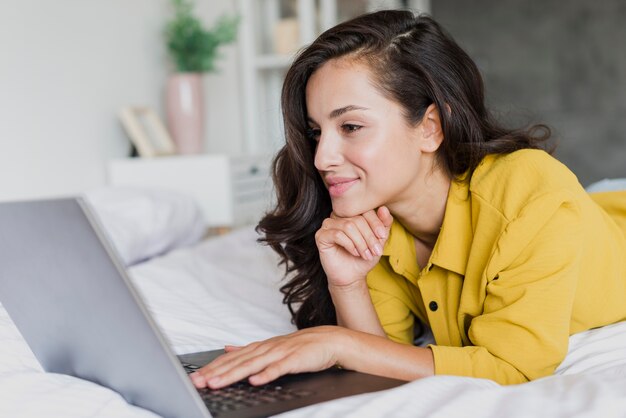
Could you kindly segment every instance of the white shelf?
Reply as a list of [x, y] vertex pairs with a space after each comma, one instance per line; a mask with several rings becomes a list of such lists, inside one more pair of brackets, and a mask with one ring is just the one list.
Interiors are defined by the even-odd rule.
[[[243, 114], [243, 122], [246, 154], [274, 154], [282, 144], [283, 139], [280, 97], [284, 75], [292, 62], [294, 55], [280, 55], [275, 53], [274, 30], [281, 21], [297, 19], [297, 49], [310, 43], [323, 31], [337, 24], [339, 19], [349, 18], [370, 10], [382, 8], [395, 8], [407, 3], [400, 0], [255, 0], [238, 0], [238, 10], [241, 20], [239, 35]], [[430, 12], [430, 0], [409, 0], [408, 7], [425, 12]]]

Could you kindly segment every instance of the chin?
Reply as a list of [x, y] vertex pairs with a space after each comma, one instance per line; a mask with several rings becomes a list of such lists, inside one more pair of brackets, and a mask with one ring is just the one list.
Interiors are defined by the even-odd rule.
[[332, 202], [332, 206], [333, 212], [336, 216], [344, 218], [348, 218], [357, 216], [361, 215], [366, 212], [374, 208], [368, 206], [355, 204], [347, 203]]

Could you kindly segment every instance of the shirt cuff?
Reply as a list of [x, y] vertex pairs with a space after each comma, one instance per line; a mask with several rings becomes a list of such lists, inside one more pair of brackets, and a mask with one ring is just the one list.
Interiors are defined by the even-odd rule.
[[466, 356], [458, 356], [458, 347], [439, 346], [437, 345], [431, 344], [427, 347], [431, 349], [433, 354], [435, 375], [444, 375], [467, 376], [472, 377], [473, 375], [472, 370], [473, 368]]
[[429, 345], [433, 355], [435, 375], [449, 375], [471, 377], [489, 379], [503, 385], [524, 383], [528, 381], [528, 378], [510, 364], [496, 358], [481, 347], [472, 346], [460, 347]]

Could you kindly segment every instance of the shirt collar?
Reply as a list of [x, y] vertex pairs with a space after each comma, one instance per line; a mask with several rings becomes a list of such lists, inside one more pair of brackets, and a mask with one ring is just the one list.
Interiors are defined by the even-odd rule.
[[384, 246], [382, 256], [389, 256], [389, 263], [393, 270], [398, 274], [412, 276], [415, 281], [420, 270], [416, 262], [416, 255], [413, 237], [397, 220], [394, 220], [389, 231], [389, 236]]
[[469, 182], [462, 180], [453, 180], [449, 190], [444, 217], [439, 236], [436, 242], [429, 262], [448, 270], [452, 271], [461, 275], [465, 275], [470, 250], [473, 237], [470, 191], [469, 190]]
[[[429, 269], [432, 264], [465, 276], [470, 247], [473, 237], [471, 218], [471, 203], [468, 182], [462, 180], [458, 181], [452, 180], [448, 195], [444, 217], [439, 235], [427, 266], [420, 266]], [[413, 236], [395, 219], [389, 231], [389, 237], [383, 249], [383, 256], [388, 256], [390, 265], [396, 273], [401, 274], [408, 273], [417, 277], [418, 271]]]

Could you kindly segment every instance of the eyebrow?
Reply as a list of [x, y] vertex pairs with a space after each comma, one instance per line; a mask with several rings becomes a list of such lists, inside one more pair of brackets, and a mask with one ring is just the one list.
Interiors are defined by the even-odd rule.
[[[361, 110], [368, 110], [368, 108], [358, 106], [354, 105], [347, 105], [347, 106], [340, 108], [331, 111], [329, 115], [330, 119], [334, 119], [350, 111]], [[316, 122], [310, 117], [308, 117], [308, 120], [312, 122]]]

